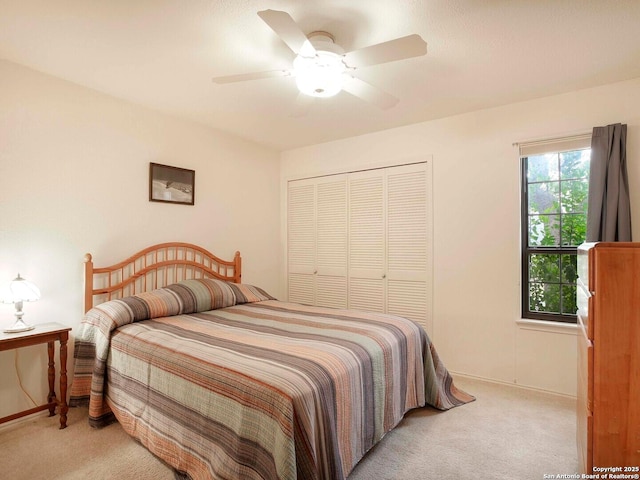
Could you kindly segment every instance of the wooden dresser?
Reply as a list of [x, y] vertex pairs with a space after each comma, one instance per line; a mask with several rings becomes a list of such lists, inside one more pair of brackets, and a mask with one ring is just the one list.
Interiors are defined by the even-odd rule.
[[640, 243], [602, 243], [584, 243], [578, 250], [578, 363], [577, 439], [579, 464], [584, 473], [592, 473], [594, 467], [621, 467], [618, 472], [636, 474], [640, 460]]

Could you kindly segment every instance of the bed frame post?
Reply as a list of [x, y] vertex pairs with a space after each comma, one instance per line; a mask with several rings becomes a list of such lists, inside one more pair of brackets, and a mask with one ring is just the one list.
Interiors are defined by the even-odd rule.
[[234, 262], [234, 283], [241, 283], [241, 256], [239, 251], [235, 251]]
[[88, 253], [84, 257], [85, 269], [85, 273], [84, 277], [85, 279], [84, 306], [84, 311], [85, 313], [92, 308], [93, 304], [93, 268], [92, 255]]

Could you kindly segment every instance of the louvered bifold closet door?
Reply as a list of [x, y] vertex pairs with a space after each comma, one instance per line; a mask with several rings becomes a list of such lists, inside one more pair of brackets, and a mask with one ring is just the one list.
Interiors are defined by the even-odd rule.
[[432, 334], [432, 191], [431, 166], [429, 162], [288, 182], [288, 301], [313, 305], [355, 309], [400, 315], [421, 323], [428, 333]]
[[343, 308], [347, 308], [347, 175], [336, 175], [288, 182], [288, 298], [290, 302], [321, 306]]
[[431, 204], [431, 181], [426, 164], [417, 164], [388, 169], [387, 176], [387, 312], [409, 318], [423, 325], [427, 331], [431, 333], [431, 296], [432, 288], [430, 275], [432, 259]]
[[346, 174], [319, 178], [316, 189], [316, 305], [320, 306], [340, 308], [347, 308], [347, 180]]
[[287, 206], [288, 264], [288, 298], [290, 302], [315, 305], [316, 236], [315, 219], [315, 181], [311, 179], [289, 182], [288, 188]]
[[386, 312], [386, 246], [385, 242], [386, 216], [385, 200], [386, 194], [383, 170], [374, 170], [349, 174], [349, 270], [348, 274], [349, 288], [349, 308], [377, 312]]

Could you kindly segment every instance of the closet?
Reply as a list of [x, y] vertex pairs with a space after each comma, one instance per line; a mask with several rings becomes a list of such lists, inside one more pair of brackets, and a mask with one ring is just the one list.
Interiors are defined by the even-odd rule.
[[410, 318], [420, 323], [431, 333], [432, 288], [432, 205], [431, 164], [427, 162], [290, 181], [287, 190], [287, 289], [289, 301], [312, 305], [354, 309], [395, 314]]

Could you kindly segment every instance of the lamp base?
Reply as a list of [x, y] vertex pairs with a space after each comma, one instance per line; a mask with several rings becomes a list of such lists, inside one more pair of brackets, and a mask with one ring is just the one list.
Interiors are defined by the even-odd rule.
[[23, 322], [21, 318], [19, 318], [11, 327], [3, 330], [4, 333], [16, 333], [28, 331], [34, 329], [35, 327], [27, 324]]

